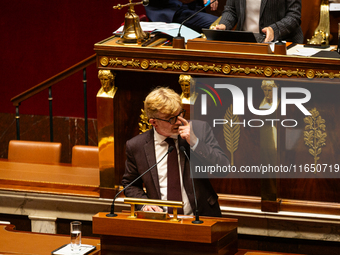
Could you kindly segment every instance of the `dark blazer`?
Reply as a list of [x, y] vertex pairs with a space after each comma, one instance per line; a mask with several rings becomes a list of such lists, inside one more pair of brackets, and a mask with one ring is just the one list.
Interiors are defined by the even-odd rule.
[[[183, 3], [178, 0], [150, 0], [148, 6], [145, 6], [146, 14], [148, 18], [152, 21], [156, 22], [160, 21], [169, 23], [173, 22], [173, 18], [177, 10], [178, 10], [182, 7]], [[203, 1], [201, 0], [196, 0], [191, 3], [187, 4], [188, 8], [195, 11], [200, 9], [203, 5]]]
[[[303, 43], [303, 34], [300, 26], [301, 22], [301, 0], [261, 0], [259, 27], [259, 33], [265, 27], [271, 26], [274, 31], [274, 40], [280, 39], [296, 43]], [[245, 22], [245, 14], [246, 0], [228, 0], [225, 6], [220, 23], [226, 25], [226, 29], [229, 30], [233, 28], [237, 24], [236, 30], [242, 30]]]
[[[150, 167], [156, 163], [155, 149], [154, 144], [154, 130], [152, 129], [133, 138], [126, 143], [126, 156], [127, 156], [125, 173], [123, 176], [122, 183], [124, 187], [146, 171]], [[199, 139], [199, 142], [194, 152], [190, 150], [189, 144], [184, 140], [179, 137], [179, 147], [184, 146], [190, 157], [195, 157], [199, 160], [216, 165], [216, 161], [220, 164], [229, 165], [229, 161], [218, 144], [209, 125], [205, 122], [199, 121], [193, 121], [193, 128], [194, 132]], [[199, 179], [194, 179], [198, 208], [200, 215], [211, 216], [221, 216], [221, 213], [218, 202], [218, 197], [212, 186], [208, 178], [201, 178]], [[160, 189], [157, 168], [157, 166], [135, 183], [125, 190], [125, 196], [130, 197], [157, 199], [161, 199]], [[190, 165], [183, 152], [180, 150], [180, 161], [183, 179], [183, 184], [189, 199], [190, 204], [194, 213], [196, 209], [193, 191], [192, 182], [190, 178]], [[145, 193], [143, 189], [143, 183], [146, 189]]]

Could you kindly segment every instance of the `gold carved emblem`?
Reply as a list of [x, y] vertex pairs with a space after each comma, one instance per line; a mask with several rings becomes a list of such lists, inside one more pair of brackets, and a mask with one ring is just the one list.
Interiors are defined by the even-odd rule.
[[313, 79], [315, 76], [315, 71], [311, 69], [308, 69], [306, 73], [307, 78], [309, 79]]
[[139, 128], [140, 134], [145, 132], [151, 129], [152, 127], [152, 125], [148, 122], [148, 118], [145, 114], [144, 110], [142, 108], [141, 111], [142, 112], [140, 116], [141, 120], [140, 124], [139, 122], [138, 125], [139, 123]]
[[[224, 141], [225, 139], [226, 146], [228, 150], [231, 154], [231, 165], [234, 165], [234, 153], [238, 148], [240, 136], [240, 125], [231, 125], [227, 123], [223, 125]], [[228, 120], [229, 123], [233, 122], [231, 123], [239, 122], [239, 118], [237, 115], [233, 115], [232, 112], [232, 104], [227, 110], [224, 119]]]
[[101, 65], [104, 66], [104, 67], [108, 65], [109, 61], [110, 60], [106, 57], [102, 57], [100, 60]]
[[189, 69], [189, 63], [185, 61], [181, 64], [181, 70], [185, 72], [187, 72]]
[[264, 75], [267, 77], [268, 77], [272, 76], [273, 72], [273, 69], [270, 67], [265, 67], [264, 71]]
[[141, 62], [141, 66], [143, 70], [144, 68], [144, 70], [148, 68], [149, 66], [149, 61], [145, 59]]
[[315, 165], [316, 165], [318, 160], [321, 158], [319, 156], [323, 150], [320, 148], [326, 145], [326, 139], [327, 135], [325, 131], [326, 125], [325, 126], [325, 121], [320, 115], [318, 111], [314, 107], [310, 112], [312, 115], [304, 118], [304, 122], [306, 123], [304, 134], [304, 138], [305, 144], [309, 147], [309, 153], [313, 156]]
[[224, 74], [229, 74], [231, 70], [231, 66], [229, 64], [225, 64], [224, 66], [223, 64], [222, 70]]

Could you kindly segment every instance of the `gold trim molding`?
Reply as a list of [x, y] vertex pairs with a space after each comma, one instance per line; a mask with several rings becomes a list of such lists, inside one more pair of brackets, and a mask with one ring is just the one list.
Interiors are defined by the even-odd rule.
[[148, 118], [145, 113], [144, 109], [141, 109], [141, 113], [140, 117], [141, 121], [142, 122], [138, 123], [139, 127], [140, 134], [141, 134], [151, 129], [152, 127], [153, 126], [149, 123]]
[[125, 59], [121, 59], [117, 57], [110, 57], [102, 56], [99, 60], [102, 67], [121, 67], [140, 68], [144, 70], [151, 69], [176, 70], [186, 72], [190, 71], [195, 72], [203, 71], [208, 72], [219, 73], [227, 75], [234, 74], [232, 75], [239, 74], [251, 75], [270, 77], [283, 77], [283, 76], [301, 78], [307, 77], [308, 79], [321, 78], [330, 78], [328, 79], [340, 78], [340, 72], [336, 73], [323, 70], [315, 70], [311, 69], [305, 70], [297, 68], [295, 69], [275, 68], [268, 66], [261, 67], [255, 66], [253, 67], [229, 64], [225, 64], [223, 65], [214, 63], [210, 64], [205, 64], [197, 62], [196, 63], [185, 61], [180, 62], [172, 61], [167, 61], [159, 62], [158, 60], [142, 59], [144, 60], [132, 59], [129, 60]]

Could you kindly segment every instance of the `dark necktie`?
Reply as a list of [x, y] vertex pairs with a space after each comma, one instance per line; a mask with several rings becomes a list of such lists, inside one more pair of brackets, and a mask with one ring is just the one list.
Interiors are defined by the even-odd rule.
[[[168, 154], [167, 165], [167, 198], [168, 200], [177, 201], [182, 201], [181, 189], [180, 178], [177, 150], [173, 139], [172, 138], [168, 138], [164, 140], [169, 144], [169, 147], [173, 145], [174, 148], [172, 152]], [[183, 214], [183, 210], [180, 208], [178, 208], [178, 214]], [[169, 206], [168, 211], [169, 213], [173, 213], [172, 207], [170, 208]]]

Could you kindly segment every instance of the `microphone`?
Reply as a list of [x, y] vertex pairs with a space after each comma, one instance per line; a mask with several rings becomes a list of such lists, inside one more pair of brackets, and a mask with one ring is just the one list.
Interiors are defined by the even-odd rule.
[[114, 213], [114, 203], [119, 194], [121, 193], [129, 187], [143, 176], [152, 169], [158, 164], [170, 153], [171, 153], [174, 148], [175, 147], [171, 146], [168, 149], [168, 150], [164, 156], [157, 162], [142, 174], [135, 179], [120, 191], [118, 192], [114, 198], [111, 206], [111, 210], [109, 214], [106, 214], [107, 217], [114, 217], [118, 216], [118, 215]]
[[202, 11], [208, 6], [213, 3], [217, 1], [218, 0], [213, 0], [212, 2], [209, 0], [208, 1], [200, 10], [199, 10], [187, 18], [181, 23], [179, 28], [177, 37], [173, 38], [173, 48], [180, 48], [184, 49], [185, 48], [184, 43], [184, 37], [182, 37], [180, 32], [181, 30], [182, 25], [193, 17], [197, 15], [198, 13]]
[[188, 156], [186, 152], [186, 150], [184, 146], [181, 146], [180, 149], [185, 155], [188, 161], [189, 161], [189, 165], [191, 177], [193, 189], [195, 202], [196, 209], [195, 216], [195, 220], [191, 222], [194, 224], [201, 224], [204, 222], [199, 219], [199, 213], [197, 205], [197, 199], [195, 189], [194, 182], [192, 174], [193, 174], [191, 168], [190, 162], [190, 158]]

